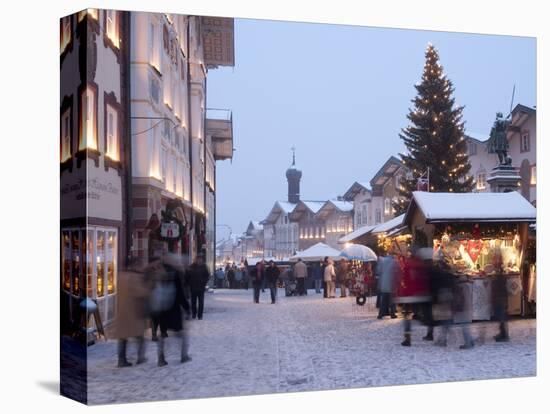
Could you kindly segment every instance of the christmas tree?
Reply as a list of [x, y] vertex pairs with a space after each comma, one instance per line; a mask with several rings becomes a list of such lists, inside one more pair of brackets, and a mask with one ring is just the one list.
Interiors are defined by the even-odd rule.
[[469, 174], [470, 166], [467, 153], [467, 143], [464, 137], [464, 123], [461, 119], [463, 107], [456, 106], [452, 94], [454, 90], [452, 83], [445, 75], [442, 67], [439, 63], [439, 57], [435, 48], [430, 43], [426, 50], [426, 61], [421, 82], [415, 85], [418, 95], [412, 100], [413, 106], [407, 117], [410, 121], [410, 125], [402, 130], [400, 136], [408, 150], [406, 154], [400, 154], [404, 166], [408, 169], [409, 173], [401, 182], [400, 195], [399, 199], [393, 206], [398, 215], [406, 209], [412, 195], [412, 191], [416, 191], [419, 180], [427, 180], [429, 175], [429, 184], [428, 191], [433, 192], [470, 192], [473, 186], [473, 178]]

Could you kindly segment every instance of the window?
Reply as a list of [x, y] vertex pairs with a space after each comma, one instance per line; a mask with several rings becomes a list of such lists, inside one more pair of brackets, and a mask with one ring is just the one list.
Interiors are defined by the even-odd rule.
[[375, 224], [380, 224], [382, 222], [381, 217], [381, 211], [380, 209], [376, 209], [375, 214]]
[[367, 224], [368, 218], [368, 214], [367, 207], [366, 203], [361, 206], [362, 214], [362, 219], [361, 224]]
[[166, 150], [163, 146], [161, 149], [161, 170], [162, 180], [165, 181], [166, 179], [166, 175], [167, 159], [167, 155], [168, 155]]
[[61, 150], [60, 159], [62, 163], [69, 159], [71, 156], [71, 107], [62, 114], [61, 119]]
[[469, 155], [476, 155], [477, 153], [477, 144], [475, 142], [471, 142], [471, 140], [468, 145], [469, 151]]
[[526, 133], [522, 133], [521, 137], [520, 150], [522, 152], [526, 152], [530, 151], [530, 137], [529, 132], [524, 132]]
[[60, 22], [60, 55], [66, 50], [68, 46], [71, 41], [72, 30], [71, 29], [71, 16], [67, 16], [62, 18]]
[[154, 68], [160, 72], [160, 65], [159, 42], [159, 38], [158, 34], [157, 25], [153, 21], [150, 25], [149, 34], [149, 51], [150, 55], [149, 57], [150, 63]]
[[173, 157], [173, 178], [172, 184], [173, 186], [173, 192], [175, 193], [177, 189], [176, 187], [177, 179], [177, 161], [176, 157]]
[[476, 187], [478, 190], [482, 190], [486, 189], [486, 183], [487, 185], [486, 178], [486, 172], [478, 172], [477, 175], [476, 183]]
[[96, 9], [86, 9], [88, 10], [84, 10], [78, 13], [78, 22], [81, 22], [86, 16], [87, 15], [97, 21], [98, 19], [98, 10]]
[[154, 103], [158, 105], [160, 101], [160, 81], [155, 77], [151, 77], [150, 82], [150, 87], [151, 99], [152, 99]]
[[531, 170], [530, 185], [536, 185], [536, 165], [532, 165], [534, 166], [531, 166]]
[[110, 105], [107, 104], [106, 111], [107, 118], [106, 123], [107, 123], [106, 136], [106, 155], [113, 160], [118, 161], [119, 159], [119, 138], [118, 133], [119, 129], [118, 124], [118, 114], [116, 109]]
[[96, 95], [95, 90], [88, 85], [82, 92], [80, 96], [80, 117], [79, 140], [79, 151], [88, 148], [97, 149], [97, 137], [96, 133], [97, 129], [96, 102]]
[[392, 210], [391, 205], [391, 199], [387, 198], [385, 198], [384, 201], [384, 214], [386, 215], [391, 214]]
[[119, 37], [118, 16], [118, 12], [114, 10], [106, 10], [105, 13], [106, 17], [105, 18], [105, 32], [107, 37], [112, 43], [116, 48], [119, 48]]

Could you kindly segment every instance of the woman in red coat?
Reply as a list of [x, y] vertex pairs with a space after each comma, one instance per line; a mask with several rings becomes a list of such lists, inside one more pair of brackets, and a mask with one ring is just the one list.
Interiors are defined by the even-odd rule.
[[404, 337], [403, 346], [411, 346], [411, 321], [413, 309], [416, 305], [429, 303], [431, 300], [431, 294], [429, 276], [429, 266], [419, 256], [412, 256], [409, 251], [407, 258], [400, 258], [401, 268], [401, 277], [398, 283], [395, 303], [400, 303], [403, 305], [404, 323]]

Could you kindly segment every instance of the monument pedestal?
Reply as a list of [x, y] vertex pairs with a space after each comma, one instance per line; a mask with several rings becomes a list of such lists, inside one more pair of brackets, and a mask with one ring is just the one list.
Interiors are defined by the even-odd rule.
[[490, 186], [491, 192], [504, 192], [517, 191], [520, 185], [521, 179], [518, 169], [510, 165], [504, 165], [502, 164], [497, 166], [492, 169], [487, 180]]

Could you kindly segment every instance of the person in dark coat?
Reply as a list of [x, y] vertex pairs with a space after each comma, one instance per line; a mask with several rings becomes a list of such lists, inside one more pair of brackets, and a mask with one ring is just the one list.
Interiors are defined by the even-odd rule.
[[[191, 310], [193, 319], [197, 318], [201, 320], [203, 316], [205, 287], [210, 277], [209, 271], [204, 262], [203, 257], [199, 255], [187, 270], [186, 277], [186, 282], [190, 289], [191, 297]], [[197, 308], [197, 302], [198, 304], [198, 311]]]
[[250, 273], [252, 280], [253, 287], [254, 293], [254, 303], [259, 303], [260, 291], [262, 286], [263, 280], [263, 274], [262, 267], [260, 262], [259, 262], [251, 269]]
[[189, 305], [183, 291], [183, 280], [185, 276], [185, 272], [177, 256], [172, 254], [166, 254], [160, 259], [154, 259], [146, 270], [146, 279], [152, 287], [150, 298], [150, 307], [152, 315], [157, 319], [160, 327], [161, 335], [157, 342], [158, 358], [157, 363], [159, 367], [167, 365], [165, 358], [164, 347], [165, 337], [168, 330], [175, 331], [181, 340], [181, 357], [180, 362], [184, 363], [191, 359], [188, 353], [188, 343], [182, 315], [182, 308], [188, 315], [189, 311]]
[[271, 298], [271, 304], [275, 304], [276, 300], [276, 296], [278, 279], [280, 274], [280, 270], [275, 264], [273, 260], [271, 260], [268, 266], [265, 271], [266, 283], [270, 290]]
[[509, 342], [508, 320], [507, 322], [508, 303], [507, 280], [506, 276], [503, 273], [502, 258], [499, 248], [495, 252], [494, 265], [497, 273], [492, 282], [492, 303], [496, 319], [499, 323], [499, 333], [493, 337], [496, 342]]
[[321, 291], [322, 275], [323, 275], [321, 267], [322, 262], [320, 263], [316, 263], [313, 265], [312, 274], [315, 285], [315, 292], [317, 293], [321, 293]]
[[328, 256], [324, 258], [324, 259], [321, 266], [321, 274], [323, 278], [323, 297], [326, 298], [328, 297], [327, 284], [324, 280], [324, 276], [325, 269], [328, 264]]

